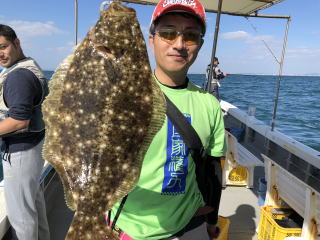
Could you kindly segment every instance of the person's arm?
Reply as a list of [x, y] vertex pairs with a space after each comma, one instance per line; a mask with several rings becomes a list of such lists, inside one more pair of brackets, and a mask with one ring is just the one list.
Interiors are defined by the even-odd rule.
[[212, 195], [211, 200], [208, 204], [213, 208], [213, 211], [207, 214], [207, 231], [211, 238], [215, 237], [216, 238], [219, 234], [218, 227], [217, 229], [218, 216], [220, 201], [222, 190], [222, 177], [221, 156], [225, 155], [226, 146], [225, 137], [225, 130], [223, 116], [220, 106], [219, 108], [218, 106], [213, 114], [215, 117], [214, 122], [215, 120], [215, 125], [212, 130], [211, 139], [207, 151], [209, 155], [207, 159], [209, 164], [207, 164], [209, 170], [206, 171], [207, 175], [210, 179], [214, 187], [214, 191]]
[[217, 227], [218, 218], [218, 214], [220, 202], [222, 191], [222, 175], [221, 162], [221, 158], [219, 157], [215, 157], [209, 156], [208, 159], [212, 164], [214, 168], [215, 173], [211, 175], [213, 179], [212, 180], [214, 183], [215, 189], [213, 197], [212, 202], [209, 206], [213, 207], [213, 211], [207, 214], [207, 229], [208, 233], [211, 238], [215, 238], [218, 237], [219, 233], [219, 229]]
[[222, 79], [227, 76], [227, 74], [222, 72], [221, 71], [219, 67], [216, 67], [215, 69], [216, 77], [218, 80]]
[[28, 127], [31, 118], [32, 112], [33, 107], [39, 93], [39, 85], [41, 90], [41, 85], [35, 75], [30, 71], [26, 69], [17, 69], [8, 75], [7, 79], [4, 85], [4, 98], [9, 109], [9, 117], [0, 122], [0, 135], [2, 135], [20, 130]]
[[1, 136], [8, 133], [15, 132], [15, 131], [23, 129], [28, 127], [30, 120], [16, 120], [10, 117], [0, 122], [0, 136]]
[[214, 171], [209, 175], [212, 179], [211, 180], [214, 184], [215, 189], [214, 192], [213, 197], [211, 200], [210, 206], [213, 208], [213, 211], [208, 214], [207, 215], [207, 222], [209, 226], [213, 227], [217, 224], [218, 218], [218, 214], [220, 202], [222, 191], [222, 176], [221, 159], [220, 157], [216, 157], [208, 156], [208, 159], [207, 159], [210, 163], [210, 165]]

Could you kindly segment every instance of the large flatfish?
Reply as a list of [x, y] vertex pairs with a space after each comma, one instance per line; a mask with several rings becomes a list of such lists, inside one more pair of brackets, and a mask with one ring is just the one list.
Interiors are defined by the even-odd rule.
[[143, 158], [155, 134], [161, 127], [165, 118], [166, 104], [161, 91], [159, 87], [152, 77], [145, 44], [134, 10], [115, 1], [105, 10], [101, 11], [100, 17], [95, 26], [90, 29], [86, 37], [77, 47], [74, 53], [63, 61], [56, 70], [49, 85], [50, 93], [43, 104], [43, 112], [46, 125], [46, 134], [43, 152], [44, 158], [52, 164], [61, 177], [64, 188], [66, 202], [69, 208], [76, 212], [66, 238], [75, 240], [104, 239], [118, 239], [106, 224], [105, 219], [106, 212], [118, 201], [131, 191], [138, 181]]

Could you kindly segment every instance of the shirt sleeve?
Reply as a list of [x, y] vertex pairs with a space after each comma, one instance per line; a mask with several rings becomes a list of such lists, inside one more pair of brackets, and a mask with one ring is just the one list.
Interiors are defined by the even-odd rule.
[[211, 134], [210, 139], [209, 147], [210, 151], [208, 151], [209, 155], [216, 157], [220, 157], [225, 155], [226, 150], [225, 131], [223, 116], [221, 109], [219, 104], [216, 104], [215, 110], [213, 114], [214, 118], [214, 120], [213, 118], [214, 123]]
[[222, 73], [219, 67], [216, 67], [215, 70], [216, 75], [217, 79], [221, 79], [225, 77], [224, 76], [223, 71]]
[[7, 105], [9, 109], [9, 117], [10, 117], [16, 120], [27, 120], [31, 119], [33, 107], [38, 103], [41, 99], [42, 90], [41, 85], [34, 73], [27, 69], [19, 68], [10, 73], [7, 78], [4, 85], [4, 98]]

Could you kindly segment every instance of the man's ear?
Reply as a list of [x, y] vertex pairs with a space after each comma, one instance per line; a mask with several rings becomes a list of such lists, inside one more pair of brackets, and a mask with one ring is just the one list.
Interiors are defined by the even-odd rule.
[[204, 39], [201, 39], [201, 41], [199, 45], [199, 50], [200, 50], [204, 42]]
[[152, 35], [150, 34], [148, 38], [150, 47], [152, 50], [154, 54], [154, 35]]
[[14, 44], [16, 48], [20, 48], [20, 42], [19, 38], [17, 38], [14, 40]]

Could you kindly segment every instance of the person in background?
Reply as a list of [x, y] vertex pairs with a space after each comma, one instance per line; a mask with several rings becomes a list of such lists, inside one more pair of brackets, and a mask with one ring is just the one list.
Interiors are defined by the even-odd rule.
[[[207, 240], [218, 235], [216, 224], [218, 217], [218, 206], [213, 207], [206, 205], [199, 190], [195, 172], [195, 164], [182, 138], [175, 129], [171, 121], [167, 119], [162, 127], [155, 136], [144, 158], [140, 177], [136, 187], [129, 193], [125, 203], [119, 201], [108, 215], [109, 224], [116, 224], [115, 228], [121, 239], [152, 240], [166, 239], [197, 240]], [[194, 62], [203, 43], [203, 38], [206, 28], [206, 20], [204, 8], [198, 0], [173, 1], [161, 0], [155, 8], [151, 21], [149, 43], [155, 57], [156, 64], [153, 77], [163, 92], [177, 107], [186, 117], [198, 134], [211, 161], [220, 161], [220, 157], [225, 155], [225, 129], [219, 102], [215, 97], [199, 88], [189, 81], [187, 75], [189, 68]], [[220, 200], [221, 188], [211, 189]], [[116, 214], [120, 212], [119, 219], [114, 223]], [[215, 173], [211, 171], [208, 175], [215, 177]]]
[[47, 80], [37, 63], [31, 58], [25, 56], [15, 32], [12, 28], [6, 25], [0, 24], [0, 65], [4, 68], [0, 75], [0, 120], [0, 135], [3, 141], [1, 148], [3, 159], [4, 183], [4, 193], [8, 219], [14, 231], [13, 235], [20, 240], [49, 240], [50, 237], [43, 192], [40, 186], [40, 175], [44, 165], [44, 161], [41, 155], [45, 132], [45, 128], [41, 110], [41, 104], [48, 92]]
[[214, 57], [213, 63], [213, 67], [211, 79], [211, 84], [209, 87], [209, 73], [211, 65], [212, 64], [209, 64], [206, 70], [206, 85], [205, 90], [212, 94], [218, 99], [220, 98], [219, 94], [220, 80], [227, 76], [227, 74], [222, 72], [221, 71], [218, 65], [219, 65], [219, 62], [217, 57]]

